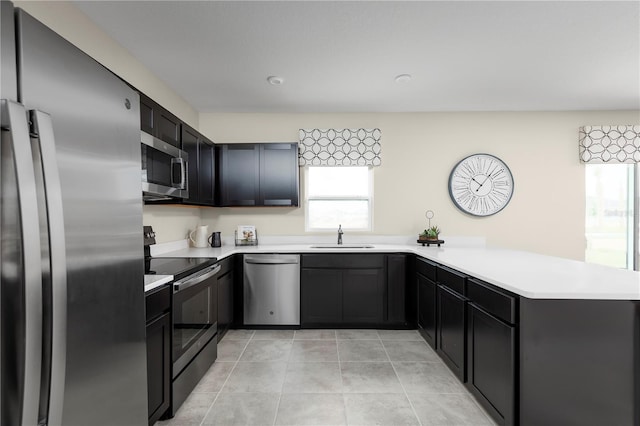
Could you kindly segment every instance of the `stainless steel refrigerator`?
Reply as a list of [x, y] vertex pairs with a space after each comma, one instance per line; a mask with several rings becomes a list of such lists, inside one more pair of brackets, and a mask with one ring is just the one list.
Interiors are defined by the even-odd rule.
[[120, 79], [25, 12], [4, 1], [0, 2], [2, 127], [0, 151], [0, 261], [1, 425], [146, 425], [147, 411], [143, 241], [138, 94]]

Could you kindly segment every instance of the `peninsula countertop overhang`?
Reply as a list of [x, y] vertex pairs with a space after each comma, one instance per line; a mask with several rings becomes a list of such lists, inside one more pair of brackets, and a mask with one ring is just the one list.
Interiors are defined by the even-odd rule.
[[580, 299], [603, 300], [640, 300], [640, 273], [568, 259], [521, 251], [493, 248], [469, 247], [425, 247], [407, 244], [383, 244], [369, 243], [374, 247], [366, 248], [311, 248], [316, 245], [312, 242], [304, 244], [269, 244], [254, 246], [242, 246], [224, 245], [219, 248], [187, 248], [186, 239], [183, 248], [156, 255], [158, 257], [216, 257], [221, 260], [234, 254], [255, 253], [330, 253], [334, 254], [347, 253], [404, 253], [413, 254], [451, 268], [527, 298], [536, 299]]

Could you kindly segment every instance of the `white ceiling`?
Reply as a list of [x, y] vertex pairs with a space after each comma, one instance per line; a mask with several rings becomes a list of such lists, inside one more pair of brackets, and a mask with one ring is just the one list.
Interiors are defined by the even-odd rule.
[[[604, 110], [640, 110], [640, 1], [467, 1], [78, 1], [74, 2], [85, 14], [200, 112], [377, 112], [440, 111]], [[284, 78], [283, 86], [271, 86], [265, 80], [272, 74]], [[395, 83], [394, 77], [405, 72], [414, 76], [409, 83]]]

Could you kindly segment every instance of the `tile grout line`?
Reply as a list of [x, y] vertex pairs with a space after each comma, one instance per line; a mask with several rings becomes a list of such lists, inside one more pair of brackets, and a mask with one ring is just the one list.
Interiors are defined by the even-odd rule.
[[[255, 334], [255, 330], [251, 337], [246, 342], [240, 354], [234, 364], [231, 370], [216, 395], [216, 396], [207, 410], [201, 422], [200, 421], [200, 426], [203, 426], [206, 419], [214, 405], [217, 400], [222, 392], [223, 388], [227, 383], [232, 374], [239, 362], [254, 334]], [[215, 365], [215, 361], [212, 366]]]
[[[417, 420], [419, 425], [422, 426], [422, 423], [419, 416], [418, 416], [414, 406], [410, 398], [409, 397], [405, 387], [400, 378], [392, 361], [391, 360], [386, 347], [385, 347], [384, 343], [381, 338], [380, 338], [383, 348], [387, 356], [398, 381], [399, 382], [404, 393], [405, 397], [409, 403], [410, 406], [414, 415]], [[378, 332], [379, 338], [380, 336]]]
[[340, 382], [340, 386], [344, 411], [344, 424], [348, 426], [349, 425], [347, 413], [347, 406], [345, 396], [344, 388], [344, 384], [342, 372], [342, 363], [340, 358], [339, 341], [337, 337], [337, 330], [334, 329], [334, 334], [336, 341], [336, 345], [337, 357], [339, 372]]
[[281, 401], [285, 383], [287, 375], [293, 349], [293, 345], [295, 341], [296, 330], [294, 330], [293, 336], [291, 340], [291, 347], [285, 365], [285, 372], [278, 397], [278, 401], [277, 402], [273, 420], [272, 426], [275, 426], [277, 419]]

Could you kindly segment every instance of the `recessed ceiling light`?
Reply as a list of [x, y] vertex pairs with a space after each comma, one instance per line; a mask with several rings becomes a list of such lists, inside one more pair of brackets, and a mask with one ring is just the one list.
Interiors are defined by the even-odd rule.
[[269, 76], [267, 79], [268, 82], [272, 85], [281, 85], [284, 83], [284, 79], [282, 77], [274, 76]]
[[401, 75], [397, 75], [394, 80], [398, 83], [405, 83], [409, 82], [412, 78], [413, 77], [409, 74], [399, 74]]

